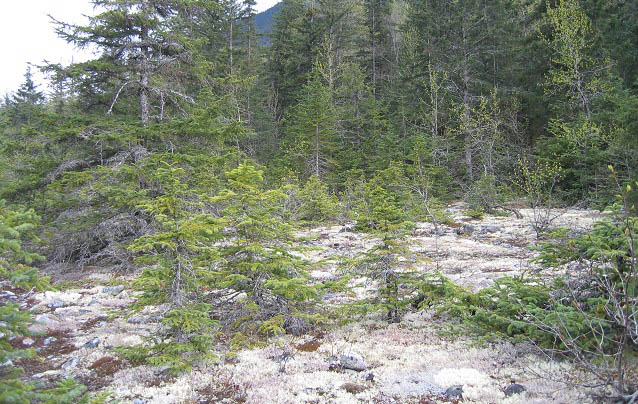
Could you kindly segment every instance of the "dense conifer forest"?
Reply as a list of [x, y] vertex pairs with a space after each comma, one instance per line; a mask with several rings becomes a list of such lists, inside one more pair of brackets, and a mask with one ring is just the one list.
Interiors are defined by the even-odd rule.
[[[413, 313], [434, 312], [449, 325], [444, 332], [485, 344], [495, 340], [532, 343], [538, 353], [570, 366], [578, 375], [564, 382], [583, 389], [592, 401], [638, 402], [638, 219], [636, 213], [638, 166], [638, 3], [630, 0], [286, 0], [262, 15], [256, 14], [254, 0], [91, 0], [97, 12], [80, 26], [53, 19], [53, 30], [72, 47], [95, 50], [94, 59], [65, 66], [41, 61], [31, 68], [44, 71], [51, 81], [50, 92], [35, 84], [30, 69], [19, 87], [0, 104], [0, 403], [112, 402], [118, 396], [107, 386], [96, 387], [82, 378], [36, 379], [27, 369], [39, 353], [18, 341], [38, 337], [35, 303], [26, 303], [33, 294], [80, 288], [87, 273], [108, 274], [111, 287], [124, 285], [134, 302], [109, 316], [127, 318], [160, 307], [156, 329], [139, 343], [112, 347], [109, 358], [120, 367], [151, 366], [173, 378], [229, 359], [243, 350], [266, 346], [278, 338], [316, 336], [365, 318], [377, 318], [390, 328]], [[523, 220], [533, 232], [534, 269], [471, 289], [446, 277], [435, 250], [417, 252], [410, 244], [420, 226], [431, 225], [433, 238], [452, 228], [460, 235], [472, 233], [471, 221], [489, 217]], [[373, 245], [358, 253], [347, 251], [327, 260], [312, 260], [312, 230], [336, 225]], [[585, 232], [558, 225], [557, 219], [567, 209], [605, 211]], [[351, 291], [357, 279], [366, 279], [371, 290], [363, 299]], [[318, 280], [314, 273], [327, 265], [337, 269], [327, 278]], [[454, 402], [461, 396], [449, 390], [438, 398]], [[459, 206], [466, 223], [452, 216], [451, 205]], [[286, 373], [287, 352], [281, 353], [281, 372]], [[348, 296], [334, 305], [326, 296]]]

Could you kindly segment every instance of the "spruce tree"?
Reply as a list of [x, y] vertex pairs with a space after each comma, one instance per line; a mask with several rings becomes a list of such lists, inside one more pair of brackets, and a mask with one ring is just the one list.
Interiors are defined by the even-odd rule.
[[[13, 338], [33, 335], [29, 328], [33, 321], [31, 313], [21, 309], [19, 305], [12, 302], [0, 305], [0, 404], [58, 403], [89, 403], [89, 397], [86, 386], [77, 384], [73, 379], [61, 379], [54, 388], [47, 388], [38, 383], [24, 381], [19, 363], [20, 359], [36, 357], [34, 349], [22, 349], [14, 347]], [[0, 200], [0, 279], [6, 279], [15, 288], [43, 290], [49, 286], [49, 278], [39, 276], [36, 269], [29, 265], [44, 258], [38, 254], [32, 253], [24, 249], [22, 244], [25, 239], [32, 237], [34, 228], [39, 222], [39, 217], [31, 210], [8, 208], [4, 200]]]
[[411, 224], [407, 219], [407, 215], [397, 194], [388, 189], [381, 177], [376, 177], [364, 185], [365, 202], [357, 208], [357, 226], [370, 232], [371, 237], [381, 239], [376, 245], [349, 262], [349, 266], [355, 274], [367, 277], [369, 281], [376, 283], [376, 288], [372, 291], [373, 297], [363, 302], [364, 307], [369, 306], [376, 310], [385, 311], [387, 320], [391, 322], [399, 322], [406, 309], [413, 301], [423, 277], [414, 267], [418, 260], [415, 254], [410, 251], [407, 237]]
[[5, 106], [8, 110], [8, 115], [14, 125], [18, 125], [23, 124], [30, 125], [43, 113], [45, 98], [44, 94], [38, 90], [38, 86], [34, 83], [30, 66], [24, 76], [24, 81], [15, 93], [11, 97], [7, 97], [7, 101]]
[[[92, 100], [105, 105], [107, 113], [111, 113], [116, 108], [116, 104], [128, 95], [136, 96], [140, 121], [145, 124], [152, 118], [159, 120], [167, 118], [171, 110], [183, 113], [183, 104], [193, 103], [193, 96], [188, 87], [198, 60], [194, 44], [183, 30], [185, 26], [182, 19], [196, 13], [183, 11], [197, 4], [184, 0], [90, 0], [95, 8], [100, 11], [97, 15], [89, 17], [89, 25], [75, 25], [54, 20], [58, 36], [78, 48], [98, 48], [99, 58], [65, 67], [48, 64], [47, 69], [54, 74], [56, 81], [69, 83], [82, 97], [84, 102]], [[107, 93], [107, 100], [101, 97]]]
[[308, 82], [304, 85], [299, 103], [292, 108], [286, 120], [286, 129], [288, 153], [294, 158], [294, 169], [304, 175], [309, 176], [314, 175], [322, 180], [334, 165], [334, 156], [336, 128], [336, 113], [333, 101], [333, 92], [324, 81], [320, 69], [317, 64]]
[[161, 330], [151, 339], [149, 346], [121, 350], [128, 356], [155, 365], [166, 366], [175, 373], [185, 370], [200, 361], [213, 359], [212, 346], [212, 331], [216, 324], [210, 314], [212, 307], [207, 301], [205, 290], [214, 280], [213, 264], [217, 261], [217, 253], [213, 244], [221, 237], [220, 223], [210, 214], [204, 212], [202, 202], [205, 196], [196, 193], [183, 182], [184, 170], [165, 163], [155, 173], [152, 180], [161, 185], [161, 194], [138, 205], [139, 209], [152, 217], [156, 230], [135, 240], [129, 247], [131, 251], [144, 253], [137, 260], [144, 268], [134, 285], [144, 292], [133, 307], [139, 309], [149, 305], [167, 305], [167, 311], [163, 314]]
[[214, 285], [219, 291], [216, 297], [216, 308], [230, 328], [239, 330], [246, 334], [269, 336], [285, 332], [300, 333], [305, 331], [320, 318], [313, 313], [312, 306], [320, 294], [320, 288], [309, 282], [309, 264], [296, 253], [301, 250], [295, 244], [292, 225], [286, 223], [280, 215], [285, 195], [280, 189], [264, 190], [263, 172], [248, 163], [242, 163], [235, 169], [226, 173], [227, 187], [209, 201], [218, 205], [223, 225], [224, 242], [219, 246], [220, 262], [214, 271]]

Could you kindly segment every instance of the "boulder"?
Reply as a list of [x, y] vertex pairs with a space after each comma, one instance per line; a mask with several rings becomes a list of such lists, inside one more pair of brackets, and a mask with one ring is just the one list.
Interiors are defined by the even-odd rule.
[[461, 235], [471, 235], [475, 230], [474, 226], [473, 226], [469, 224], [464, 224], [464, 225], [459, 228], [458, 228], [455, 230], [456, 234]]
[[83, 345], [84, 348], [94, 348], [98, 347], [100, 342], [99, 338], [95, 337], [94, 337]]
[[355, 354], [349, 354], [345, 355], [339, 355], [339, 365], [342, 369], [346, 369], [353, 370], [359, 372], [366, 370], [368, 367], [364, 360], [359, 356]]
[[103, 288], [103, 293], [113, 295], [111, 296], [116, 296], [124, 290], [124, 286], [122, 285], [119, 285], [115, 286], [107, 286]]
[[504, 392], [506, 396], [507, 398], [516, 394], [520, 394], [526, 391], [526, 388], [522, 385], [514, 383], [505, 388]]
[[456, 385], [450, 387], [446, 390], [444, 394], [446, 398], [456, 400], [460, 400], [462, 399], [463, 387], [462, 385]]
[[64, 362], [62, 363], [61, 368], [66, 370], [70, 370], [76, 368], [80, 362], [80, 358], [78, 357], [71, 357]]

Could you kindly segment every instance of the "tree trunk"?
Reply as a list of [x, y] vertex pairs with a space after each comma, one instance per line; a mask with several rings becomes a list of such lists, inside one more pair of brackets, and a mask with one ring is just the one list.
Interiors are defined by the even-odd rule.
[[[145, 126], [148, 122], [149, 118], [149, 97], [148, 90], [150, 71], [149, 60], [149, 49], [146, 44], [148, 41], [148, 27], [142, 27], [140, 35], [141, 44], [140, 49], [140, 120]], [[143, 2], [142, 8], [146, 9], [146, 2]]]

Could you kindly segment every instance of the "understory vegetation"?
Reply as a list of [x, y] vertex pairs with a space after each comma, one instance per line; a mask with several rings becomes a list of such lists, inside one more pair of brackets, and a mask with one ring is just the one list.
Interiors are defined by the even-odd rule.
[[[533, 343], [547, 357], [572, 364], [587, 376], [570, 382], [590, 389], [595, 398], [638, 403], [638, 182], [638, 11], [633, 1], [557, 0], [432, 1], [410, 0], [285, 0], [268, 39], [256, 34], [254, 1], [90, 0], [97, 7], [86, 26], [53, 21], [57, 34], [72, 46], [96, 48], [96, 58], [67, 66], [43, 63], [52, 84], [45, 95], [27, 70], [23, 84], [0, 104], [0, 277], [4, 290], [25, 293], [55, 288], [55, 274], [98, 270], [131, 278], [136, 300], [122, 317], [156, 307], [161, 314], [160, 328], [140, 346], [114, 348], [130, 364], [158, 366], [175, 375], [217, 360], [221, 350], [235, 351], [264, 344], [281, 335], [307, 335], [373, 314], [396, 324], [409, 311], [436, 310], [451, 331], [475, 336], [481, 341], [509, 338]], [[458, 226], [444, 209], [450, 201], [464, 200], [467, 216], [516, 215], [524, 208], [532, 209], [528, 224], [536, 235], [534, 271], [500, 279], [478, 291], [465, 290], [440, 273], [422, 270], [435, 257], [409, 248], [416, 223], [431, 222], [436, 233], [442, 223]], [[13, 362], [36, 352], [14, 347], [13, 338], [32, 335], [33, 314], [3, 297], [0, 309], [0, 403], [108, 402], [108, 392], [95, 395], [71, 378], [50, 386], [28, 380]], [[334, 223], [366, 235], [373, 247], [327, 262], [311, 262], [301, 231]], [[606, 210], [605, 217], [586, 232], [555, 226], [555, 220], [567, 206]], [[340, 305], [326, 303], [325, 296], [340, 291], [354, 297], [354, 279], [364, 279], [372, 295]], [[335, 277], [319, 280], [310, 275], [322, 265], [336, 266]]]

